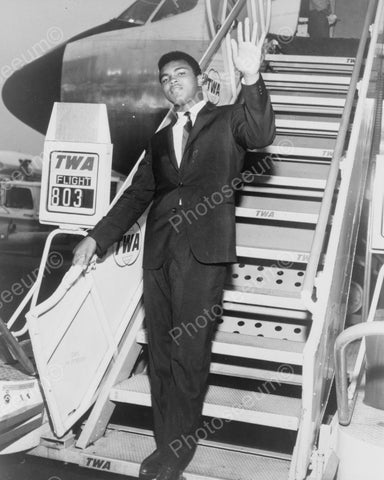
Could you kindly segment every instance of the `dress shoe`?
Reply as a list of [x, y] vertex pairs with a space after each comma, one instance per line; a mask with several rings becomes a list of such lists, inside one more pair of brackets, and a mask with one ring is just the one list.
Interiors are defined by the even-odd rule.
[[151, 480], [155, 479], [159, 471], [162, 466], [162, 455], [160, 450], [156, 449], [153, 453], [144, 459], [140, 467], [139, 475], [139, 479], [144, 480]]
[[169, 465], [163, 465], [160, 469], [158, 475], [156, 476], [156, 480], [181, 480], [183, 479], [182, 474], [184, 469], [180, 468], [179, 466]]

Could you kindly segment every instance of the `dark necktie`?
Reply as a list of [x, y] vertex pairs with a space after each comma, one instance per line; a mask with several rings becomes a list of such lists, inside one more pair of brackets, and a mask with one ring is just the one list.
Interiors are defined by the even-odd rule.
[[183, 154], [185, 149], [186, 143], [187, 145], [188, 138], [193, 126], [192, 123], [191, 117], [191, 113], [189, 111], [184, 113], [185, 114], [183, 115], [187, 117], [187, 120], [183, 128], [182, 145], [182, 156]]

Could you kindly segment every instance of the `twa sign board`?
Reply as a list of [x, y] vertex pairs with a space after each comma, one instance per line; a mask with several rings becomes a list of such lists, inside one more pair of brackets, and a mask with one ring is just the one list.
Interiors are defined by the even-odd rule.
[[56, 103], [53, 110], [45, 143], [39, 218], [42, 223], [66, 226], [86, 227], [93, 226], [105, 214], [109, 205], [110, 195], [112, 151], [106, 109], [105, 105]]

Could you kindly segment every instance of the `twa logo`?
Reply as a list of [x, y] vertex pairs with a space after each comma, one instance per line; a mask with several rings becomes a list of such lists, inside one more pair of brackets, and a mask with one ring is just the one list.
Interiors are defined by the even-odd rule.
[[87, 457], [86, 460], [86, 467], [93, 468], [101, 470], [111, 470], [111, 462], [107, 460], [105, 460], [98, 458]]
[[56, 163], [54, 165], [54, 169], [77, 170], [82, 170], [93, 171], [96, 164], [97, 159], [97, 155], [87, 154], [78, 155], [62, 154], [56, 154], [55, 159]]
[[140, 227], [136, 222], [131, 229], [126, 232], [123, 237], [116, 245], [114, 254], [114, 258], [117, 264], [118, 265], [123, 267], [131, 265], [135, 263], [140, 253], [142, 246], [142, 235]]

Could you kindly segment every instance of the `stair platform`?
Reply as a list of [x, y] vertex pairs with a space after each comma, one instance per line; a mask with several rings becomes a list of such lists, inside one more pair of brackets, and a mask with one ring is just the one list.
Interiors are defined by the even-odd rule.
[[[107, 474], [112, 473], [133, 477], [138, 477], [141, 462], [156, 449], [155, 440], [151, 435], [108, 429], [104, 437], [100, 438], [96, 443], [83, 450], [72, 446], [64, 450], [48, 448], [40, 445], [28, 453], [51, 459], [75, 464]], [[280, 480], [288, 477], [290, 462], [289, 460], [260, 455], [246, 451], [236, 451], [229, 448], [222, 448], [207, 446], [199, 444], [194, 457], [182, 476], [187, 480]]]

